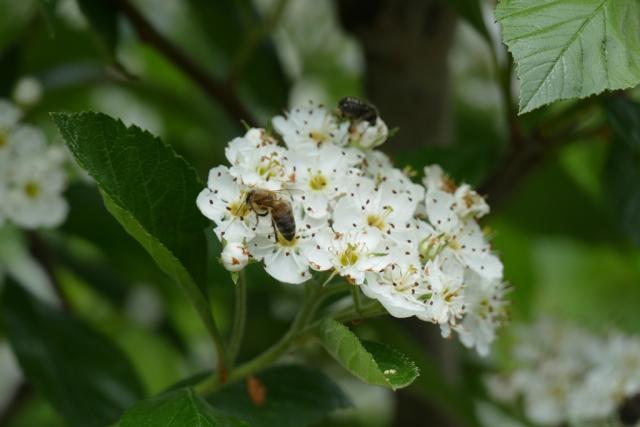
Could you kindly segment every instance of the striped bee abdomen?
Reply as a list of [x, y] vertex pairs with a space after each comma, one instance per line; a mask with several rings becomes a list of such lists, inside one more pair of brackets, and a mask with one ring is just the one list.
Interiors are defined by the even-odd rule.
[[286, 240], [291, 241], [295, 238], [296, 231], [296, 227], [295, 220], [291, 212], [291, 210], [279, 215], [272, 211], [272, 217], [277, 229], [280, 233]]

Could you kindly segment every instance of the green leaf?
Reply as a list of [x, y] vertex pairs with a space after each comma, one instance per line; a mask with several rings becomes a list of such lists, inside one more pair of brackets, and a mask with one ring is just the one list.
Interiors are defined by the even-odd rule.
[[317, 333], [327, 351], [344, 367], [351, 373], [366, 383], [385, 387], [395, 390], [409, 385], [419, 376], [419, 371], [415, 364], [399, 351], [387, 347], [381, 344], [369, 342], [361, 342], [357, 336], [344, 325], [332, 319], [325, 319], [318, 328]]
[[191, 389], [184, 388], [179, 390], [137, 403], [127, 410], [119, 423], [120, 427], [137, 427], [141, 426], [150, 427], [192, 426], [205, 427], [236, 427], [247, 426], [244, 422], [229, 417], [212, 408], [206, 401]]
[[492, 39], [486, 26], [482, 12], [481, 0], [449, 0], [450, 4], [459, 16], [463, 18], [490, 43], [492, 43]]
[[144, 393], [137, 376], [125, 354], [108, 339], [78, 320], [41, 302], [14, 283], [7, 283], [2, 299], [4, 319], [10, 341], [23, 371], [29, 380], [53, 405], [65, 418], [70, 426], [87, 427], [101, 427], [116, 421], [128, 406], [142, 397]]
[[78, 0], [78, 5], [83, 14], [86, 18], [104, 46], [108, 55], [113, 58], [119, 36], [118, 31], [118, 17], [117, 10], [112, 1], [108, 0]]
[[614, 221], [636, 246], [640, 246], [640, 104], [622, 99], [610, 99], [605, 104], [609, 118], [616, 136], [610, 150], [605, 179], [607, 189], [605, 193], [607, 197], [609, 207]]
[[58, 4], [58, 0], [39, 0], [38, 4], [42, 15], [44, 19], [50, 36], [53, 37], [55, 34], [54, 24], [56, 9]]
[[234, 383], [224, 388], [208, 398], [209, 402], [219, 411], [246, 421], [251, 427], [303, 427], [317, 423], [334, 410], [345, 408], [352, 406], [350, 399], [345, 395], [343, 391], [321, 372], [306, 367], [290, 365], [273, 367], [256, 376], [265, 388], [265, 400], [263, 405], [259, 406], [254, 405], [249, 398], [245, 383]]
[[520, 82], [520, 114], [560, 99], [581, 98], [607, 90], [629, 88], [640, 83], [640, 24], [640, 2], [633, 0], [502, 0], [496, 8], [496, 18], [502, 25], [503, 39], [514, 57]]
[[202, 186], [195, 172], [185, 160], [176, 154], [172, 148], [148, 133], [134, 126], [128, 128], [120, 121], [103, 114], [90, 112], [77, 114], [53, 114], [54, 120], [77, 161], [96, 181], [101, 191], [107, 208], [128, 232], [145, 248], [164, 271], [192, 292], [197, 284], [205, 284], [206, 241], [203, 230], [208, 223], [196, 208], [195, 199]]
[[620, 96], [616, 96], [607, 98], [604, 103], [609, 121], [617, 137], [631, 149], [640, 155], [640, 103], [635, 102]]

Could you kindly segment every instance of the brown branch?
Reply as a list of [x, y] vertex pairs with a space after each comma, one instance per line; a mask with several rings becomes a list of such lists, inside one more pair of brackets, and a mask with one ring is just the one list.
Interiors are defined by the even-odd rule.
[[129, 0], [112, 0], [116, 6], [120, 10], [130, 23], [141, 41], [155, 48], [193, 80], [211, 99], [220, 104], [228, 115], [239, 122], [243, 121], [252, 126], [257, 126], [257, 122], [253, 116], [243, 104], [235, 92], [222, 82], [209, 75], [200, 65], [196, 63], [173, 43], [162, 35], [136, 8]]

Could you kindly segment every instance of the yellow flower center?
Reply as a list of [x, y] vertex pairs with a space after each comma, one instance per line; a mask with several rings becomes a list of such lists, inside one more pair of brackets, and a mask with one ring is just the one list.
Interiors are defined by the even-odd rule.
[[381, 230], [384, 230], [386, 226], [386, 220], [389, 215], [394, 211], [390, 206], [385, 206], [382, 214], [372, 214], [368, 215], [367, 220], [369, 226], [377, 228]]
[[27, 196], [32, 199], [37, 197], [40, 192], [40, 188], [38, 184], [36, 182], [30, 181], [28, 182], [27, 182], [24, 188], [24, 190]]
[[314, 140], [316, 143], [321, 144], [327, 140], [328, 139], [328, 135], [326, 133], [317, 131], [311, 131], [309, 134], [310, 138]]
[[272, 178], [281, 175], [281, 166], [278, 161], [271, 158], [264, 156], [255, 171], [262, 177], [266, 179]]
[[235, 217], [244, 218], [249, 212], [249, 208], [248, 206], [245, 202], [238, 200], [233, 202], [228, 206], [229, 208], [229, 212]]
[[342, 266], [346, 266], [355, 265], [359, 258], [356, 245], [352, 244], [348, 244], [346, 250], [341, 254], [340, 258], [340, 262]]
[[312, 177], [309, 183], [310, 187], [314, 190], [319, 191], [323, 190], [328, 184], [328, 181], [326, 177], [320, 173], [318, 173]]

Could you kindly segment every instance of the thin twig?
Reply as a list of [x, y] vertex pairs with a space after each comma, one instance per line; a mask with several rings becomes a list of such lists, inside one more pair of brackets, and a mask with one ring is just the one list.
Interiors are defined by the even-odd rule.
[[229, 116], [239, 122], [243, 121], [252, 126], [257, 126], [257, 122], [253, 116], [243, 104], [235, 92], [222, 82], [209, 75], [200, 65], [196, 63], [172, 42], [166, 38], [147, 20], [129, 0], [112, 0], [118, 8], [132, 25], [140, 40], [155, 48], [186, 74], [212, 99], [221, 105]]

